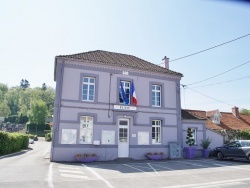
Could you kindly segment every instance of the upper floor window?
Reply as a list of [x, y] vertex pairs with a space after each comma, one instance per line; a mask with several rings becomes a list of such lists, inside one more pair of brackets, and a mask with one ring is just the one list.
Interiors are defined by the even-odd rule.
[[130, 94], [131, 82], [125, 81], [120, 81], [119, 88], [119, 102], [127, 105], [130, 104]]
[[82, 91], [82, 100], [85, 101], [94, 101], [95, 91], [95, 78], [91, 77], [85, 77], [83, 78]]
[[214, 116], [212, 121], [214, 121], [212, 122], [218, 125], [220, 124], [220, 117], [218, 116]]
[[161, 86], [159, 85], [152, 85], [152, 106], [155, 107], [161, 107]]
[[152, 144], [160, 144], [161, 142], [161, 120], [153, 120], [152, 123]]
[[93, 117], [89, 116], [81, 116], [80, 121], [80, 132], [79, 143], [82, 144], [92, 144], [93, 136]]

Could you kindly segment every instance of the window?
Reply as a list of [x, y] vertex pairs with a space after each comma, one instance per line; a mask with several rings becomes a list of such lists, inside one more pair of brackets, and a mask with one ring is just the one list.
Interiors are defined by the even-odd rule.
[[155, 107], [161, 107], [161, 86], [159, 85], [152, 85], [152, 106]]
[[214, 123], [218, 125], [220, 124], [220, 117], [218, 116], [214, 116], [212, 120], [213, 122]]
[[152, 123], [152, 144], [160, 144], [161, 142], [161, 120], [153, 120]]
[[[128, 104], [130, 104], [130, 87], [131, 83], [127, 81], [121, 81], [122, 86], [125, 94], [128, 100]], [[121, 85], [119, 83], [119, 101], [120, 103], [124, 103], [124, 101], [122, 97], [121, 89]]]
[[195, 128], [190, 129], [192, 130], [192, 137], [194, 140], [194, 144], [197, 144], [197, 129]]
[[84, 77], [83, 79], [82, 94], [82, 100], [85, 101], [94, 101], [95, 91], [95, 78], [91, 77]]
[[93, 117], [89, 116], [81, 116], [80, 121], [80, 138], [79, 143], [82, 144], [92, 144], [93, 136]]
[[128, 140], [127, 141], [128, 137], [128, 129], [126, 128], [119, 128], [119, 142], [127, 142]]

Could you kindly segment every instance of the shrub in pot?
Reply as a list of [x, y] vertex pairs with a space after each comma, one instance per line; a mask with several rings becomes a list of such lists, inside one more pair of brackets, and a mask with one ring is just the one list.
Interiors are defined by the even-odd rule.
[[195, 143], [195, 141], [193, 137], [193, 133], [191, 128], [188, 128], [187, 133], [186, 140], [186, 144], [190, 147], [185, 147], [184, 149], [186, 156], [186, 158], [193, 158], [195, 157], [196, 149], [197, 148], [193, 147]]
[[211, 140], [208, 136], [208, 138], [201, 140], [201, 145], [203, 149], [202, 148], [202, 153], [203, 157], [208, 158], [210, 153], [210, 149], [208, 148], [211, 143]]

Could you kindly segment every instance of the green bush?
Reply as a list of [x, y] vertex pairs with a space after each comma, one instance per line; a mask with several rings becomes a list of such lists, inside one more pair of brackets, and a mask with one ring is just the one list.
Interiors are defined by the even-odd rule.
[[240, 132], [240, 137], [243, 139], [250, 140], [250, 131], [248, 130], [244, 130]]
[[45, 141], [46, 141], [50, 142], [52, 139], [52, 132], [47, 132], [45, 135]]
[[29, 137], [27, 135], [16, 133], [9, 133], [0, 131], [0, 155], [8, 154], [11, 153], [19, 151], [23, 149], [27, 149], [29, 144]]

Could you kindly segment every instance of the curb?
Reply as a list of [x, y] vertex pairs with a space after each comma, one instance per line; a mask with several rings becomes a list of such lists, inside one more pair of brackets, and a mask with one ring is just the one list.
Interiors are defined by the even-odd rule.
[[5, 155], [1, 156], [0, 155], [0, 159], [10, 157], [21, 154], [25, 153], [29, 151], [31, 151], [27, 149], [25, 150], [24, 150], [17, 152]]

